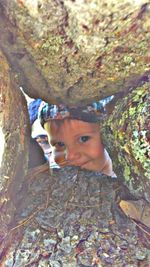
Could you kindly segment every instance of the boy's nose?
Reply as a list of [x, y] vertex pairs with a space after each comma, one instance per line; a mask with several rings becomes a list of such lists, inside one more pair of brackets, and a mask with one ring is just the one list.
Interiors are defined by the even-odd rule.
[[72, 148], [67, 148], [65, 153], [65, 157], [67, 161], [74, 163], [80, 159], [80, 152], [74, 147], [70, 147]]

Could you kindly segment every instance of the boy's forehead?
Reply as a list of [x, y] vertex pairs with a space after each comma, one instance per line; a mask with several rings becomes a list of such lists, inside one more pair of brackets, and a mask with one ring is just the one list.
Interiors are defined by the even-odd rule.
[[99, 124], [97, 123], [92, 123], [86, 122], [79, 120], [68, 119], [64, 119], [60, 124], [58, 121], [51, 121], [47, 127], [46, 127], [49, 132], [51, 132], [51, 134], [61, 134], [62, 131], [70, 131], [75, 133], [79, 133], [79, 134], [83, 132], [95, 132], [99, 131]]

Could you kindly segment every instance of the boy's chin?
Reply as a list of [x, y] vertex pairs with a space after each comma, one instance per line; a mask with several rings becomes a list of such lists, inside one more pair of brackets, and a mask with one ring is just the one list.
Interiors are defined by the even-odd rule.
[[95, 165], [91, 162], [87, 162], [89, 163], [86, 163], [79, 167], [82, 169], [84, 169], [94, 171], [101, 171], [101, 170], [100, 166], [96, 165]]

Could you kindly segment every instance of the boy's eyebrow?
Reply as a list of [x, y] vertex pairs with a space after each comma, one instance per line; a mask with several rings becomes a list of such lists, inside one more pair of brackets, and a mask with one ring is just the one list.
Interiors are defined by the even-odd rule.
[[86, 136], [97, 132], [97, 130], [92, 130], [90, 131], [84, 131], [80, 133], [75, 135], [75, 137], [80, 136], [84, 136], [85, 135]]

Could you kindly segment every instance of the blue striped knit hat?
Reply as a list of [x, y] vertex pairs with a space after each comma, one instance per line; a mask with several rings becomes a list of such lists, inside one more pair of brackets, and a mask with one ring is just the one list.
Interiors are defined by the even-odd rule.
[[114, 97], [115, 96], [110, 96], [106, 98], [97, 102], [92, 102], [94, 103], [85, 106], [79, 107], [70, 107], [63, 104], [55, 105], [49, 104], [43, 101], [43, 105], [40, 107], [38, 115], [39, 118], [42, 126], [47, 122], [53, 120], [61, 120], [67, 118], [78, 120], [82, 120], [82, 121], [95, 123], [101, 121], [106, 113], [106, 111], [105, 107]]

